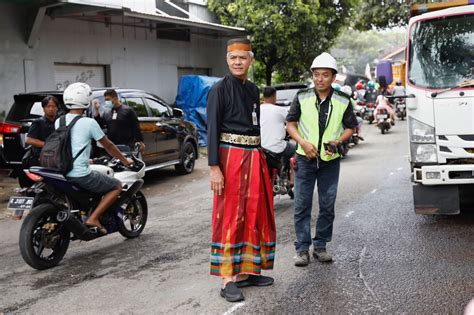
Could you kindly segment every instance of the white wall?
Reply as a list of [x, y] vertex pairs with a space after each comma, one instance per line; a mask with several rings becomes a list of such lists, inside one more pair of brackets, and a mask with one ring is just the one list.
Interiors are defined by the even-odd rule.
[[125, 28], [122, 36], [122, 26], [111, 26], [107, 27], [103, 24], [78, 21], [58, 18], [53, 20], [45, 16], [40, 33], [40, 38], [33, 49], [28, 48], [21, 30], [25, 26], [17, 24], [21, 15], [16, 6], [0, 4], [0, 111], [8, 109], [13, 102], [13, 94], [24, 92], [27, 85], [29, 91], [52, 90], [56, 88], [54, 80], [54, 63], [71, 63], [109, 65], [111, 71], [111, 86], [143, 89], [157, 94], [169, 102], [173, 102], [176, 96], [177, 86], [177, 67], [186, 67], [211, 68], [213, 76], [222, 76], [228, 71], [225, 62], [225, 40], [219, 40], [193, 35], [190, 42], [186, 42], [156, 39], [156, 32], [142, 29]]

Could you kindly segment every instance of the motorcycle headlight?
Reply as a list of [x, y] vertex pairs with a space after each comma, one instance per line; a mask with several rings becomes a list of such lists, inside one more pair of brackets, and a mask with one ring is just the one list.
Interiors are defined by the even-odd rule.
[[419, 163], [437, 163], [437, 149], [435, 144], [428, 144], [410, 143], [411, 150], [412, 162]]
[[413, 143], [435, 143], [435, 131], [434, 127], [432, 127], [421, 122], [411, 117], [409, 117], [409, 128], [410, 142]]

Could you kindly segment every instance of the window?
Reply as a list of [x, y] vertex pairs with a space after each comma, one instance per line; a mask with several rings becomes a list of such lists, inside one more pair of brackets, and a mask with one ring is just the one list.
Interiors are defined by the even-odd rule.
[[146, 108], [143, 102], [142, 98], [136, 97], [127, 97], [126, 100], [126, 104], [132, 108], [135, 112], [138, 118], [139, 117], [148, 117], [148, 112], [147, 114]]
[[152, 116], [157, 117], [165, 117], [169, 116], [169, 114], [168, 107], [165, 105], [161, 103], [156, 100], [150, 99], [147, 98], [146, 101], [151, 110], [152, 114]]

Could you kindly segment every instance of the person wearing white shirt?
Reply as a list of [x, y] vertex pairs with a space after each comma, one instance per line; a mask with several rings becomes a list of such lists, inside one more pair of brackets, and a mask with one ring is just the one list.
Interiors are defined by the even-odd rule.
[[276, 105], [276, 91], [274, 87], [265, 87], [263, 90], [264, 101], [260, 107], [261, 146], [265, 149], [281, 156], [285, 163], [296, 153], [296, 145], [293, 143], [286, 140], [286, 117], [290, 106], [280, 106]]

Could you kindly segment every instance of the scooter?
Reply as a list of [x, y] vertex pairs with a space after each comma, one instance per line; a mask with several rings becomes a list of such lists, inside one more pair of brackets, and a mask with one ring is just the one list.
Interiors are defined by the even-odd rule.
[[391, 127], [391, 120], [388, 113], [386, 109], [382, 108], [377, 110], [376, 118], [377, 120], [377, 125], [379, 128], [382, 134], [385, 134]]
[[[66, 253], [71, 240], [88, 241], [105, 236], [97, 231], [91, 230], [85, 223], [102, 198], [102, 195], [84, 190], [68, 181], [61, 173], [40, 167], [32, 167], [26, 173], [29, 178], [36, 183], [29, 188], [25, 188], [17, 191], [24, 196], [14, 196], [10, 198], [9, 209], [13, 211], [14, 218], [19, 219], [25, 218], [21, 226], [19, 244], [21, 254], [25, 262], [35, 269], [42, 270], [56, 266], [62, 259]], [[126, 238], [136, 238], [141, 234], [146, 224], [148, 212], [146, 198], [140, 190], [143, 184], [143, 177], [145, 173], [145, 163], [138, 158], [138, 147], [132, 153], [128, 147], [119, 147], [124, 155], [132, 159], [134, 163], [132, 167], [127, 168], [117, 159], [106, 156], [94, 160], [95, 164], [91, 165], [92, 169], [117, 179], [122, 183], [122, 191], [116, 201], [111, 205], [100, 219], [108, 234], [118, 232]]]
[[288, 194], [292, 200], [294, 197], [293, 186], [291, 183], [291, 171], [295, 169], [296, 161], [296, 157], [294, 156], [286, 163], [284, 163], [283, 158], [278, 154], [268, 150], [262, 148], [265, 155], [269, 171], [271, 178], [273, 193], [274, 196], [279, 195], [284, 195]]
[[406, 102], [404, 98], [395, 98], [395, 108], [397, 116], [400, 120], [404, 120], [406, 116]]

